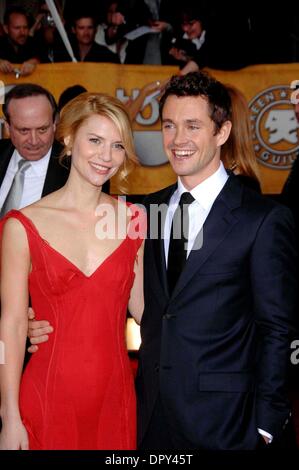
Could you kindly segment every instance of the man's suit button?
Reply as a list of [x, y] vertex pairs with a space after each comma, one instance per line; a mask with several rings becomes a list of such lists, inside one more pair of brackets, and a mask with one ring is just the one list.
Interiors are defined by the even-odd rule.
[[285, 426], [289, 423], [289, 419], [286, 419], [284, 426]]
[[289, 421], [288, 417], [285, 421], [285, 423], [283, 425], [283, 431], [285, 429], [289, 422]]
[[167, 321], [168, 320], [176, 317], [176, 315], [172, 314], [165, 314], [164, 317]]

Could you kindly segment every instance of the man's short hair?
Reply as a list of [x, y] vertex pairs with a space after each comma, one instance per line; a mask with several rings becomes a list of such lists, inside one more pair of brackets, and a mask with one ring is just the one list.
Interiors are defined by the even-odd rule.
[[29, 25], [29, 16], [24, 8], [15, 6], [16, 7], [13, 7], [7, 8], [4, 14], [3, 23], [4, 25], [8, 25], [10, 20], [10, 16], [13, 14], [17, 14], [25, 16]]
[[186, 6], [182, 6], [178, 14], [179, 22], [181, 24], [185, 23], [189, 23], [193, 21], [198, 21], [201, 23], [203, 30], [206, 26], [207, 22], [207, 13], [203, 7], [198, 7], [187, 5]]
[[71, 23], [73, 27], [76, 27], [76, 24], [79, 20], [87, 18], [92, 20], [94, 28], [96, 28], [97, 23], [95, 15], [92, 12], [88, 11], [81, 11], [77, 12], [74, 12], [76, 13], [72, 16], [72, 20]]
[[64, 90], [61, 94], [58, 101], [58, 107], [59, 111], [70, 101], [77, 96], [82, 93], [87, 92], [87, 89], [83, 86], [78, 84], [69, 87]]
[[224, 122], [231, 119], [231, 100], [228, 92], [225, 86], [206, 72], [198, 71], [200, 72], [191, 72], [185, 75], [177, 76], [173, 76], [165, 87], [165, 90], [160, 100], [160, 115], [162, 116], [164, 106], [166, 101], [169, 96], [184, 97], [195, 97], [199, 96], [207, 100], [210, 110], [210, 116], [215, 125], [215, 130], [217, 134]]
[[24, 84], [20, 84], [15, 86], [9, 91], [5, 97], [5, 101], [2, 107], [3, 114], [9, 125], [10, 121], [9, 112], [8, 110], [9, 104], [12, 99], [20, 99], [35, 96], [45, 96], [49, 102], [51, 106], [53, 113], [53, 122], [55, 122], [57, 115], [58, 110], [56, 102], [54, 97], [47, 89], [35, 84], [28, 83]]

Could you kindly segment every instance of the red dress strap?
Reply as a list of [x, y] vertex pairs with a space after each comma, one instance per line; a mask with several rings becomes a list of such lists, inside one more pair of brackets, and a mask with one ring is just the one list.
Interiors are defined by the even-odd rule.
[[41, 244], [40, 245], [41, 238], [36, 228], [31, 220], [27, 217], [20, 211], [15, 209], [8, 212], [0, 221], [0, 240], [2, 240], [2, 236], [3, 230], [5, 224], [8, 219], [13, 218], [17, 219], [22, 224], [25, 229], [28, 241], [31, 256], [32, 266], [37, 267], [38, 262], [41, 258], [40, 254], [40, 250]]

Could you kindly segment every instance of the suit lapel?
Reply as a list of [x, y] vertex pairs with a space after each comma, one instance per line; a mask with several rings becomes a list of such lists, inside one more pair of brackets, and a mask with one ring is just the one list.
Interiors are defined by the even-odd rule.
[[203, 227], [203, 233], [197, 236], [202, 238], [202, 245], [200, 249], [192, 251], [189, 256], [184, 269], [173, 292], [172, 298], [176, 297], [190, 281], [203, 264], [215, 250], [218, 246], [228, 235], [234, 226], [238, 221], [237, 217], [233, 214], [233, 210], [241, 205], [242, 191], [242, 186], [234, 176], [231, 176], [215, 201]]
[[14, 147], [9, 139], [3, 139], [5, 140], [1, 140], [0, 151], [0, 185], [1, 187], [4, 178], [11, 158], [14, 151]]
[[67, 169], [59, 163], [58, 158], [62, 150], [62, 146], [58, 142], [54, 142], [53, 145], [50, 158], [46, 176], [42, 194], [42, 198], [43, 197], [61, 188], [65, 184], [69, 174], [69, 170]]

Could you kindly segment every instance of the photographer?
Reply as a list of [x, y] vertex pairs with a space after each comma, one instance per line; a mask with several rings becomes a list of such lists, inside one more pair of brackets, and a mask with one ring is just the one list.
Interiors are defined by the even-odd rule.
[[[46, 3], [42, 3], [34, 24], [31, 28], [29, 34], [35, 37], [36, 41], [39, 46], [39, 55], [41, 63], [61, 62], [69, 61], [69, 55], [66, 50], [65, 46], [58, 32], [53, 19]], [[63, 22], [64, 22], [62, 12], [59, 8], [58, 11]]]

